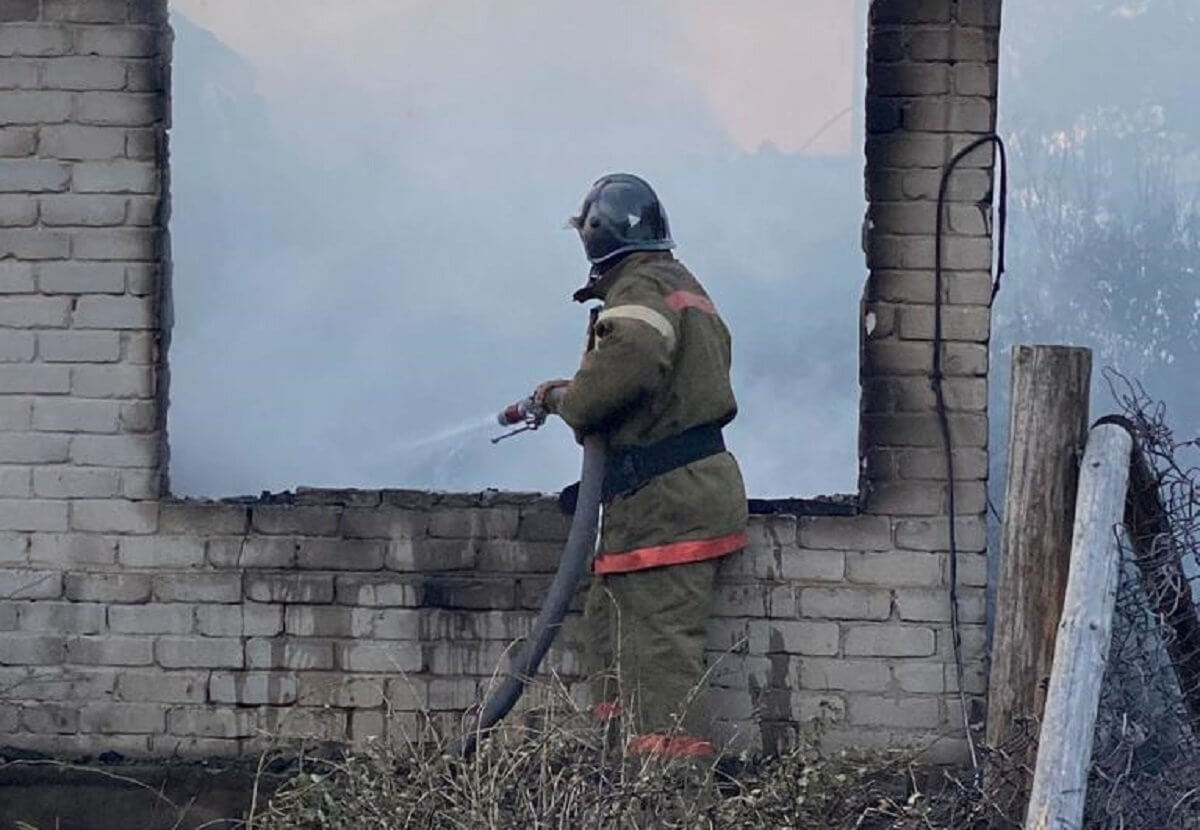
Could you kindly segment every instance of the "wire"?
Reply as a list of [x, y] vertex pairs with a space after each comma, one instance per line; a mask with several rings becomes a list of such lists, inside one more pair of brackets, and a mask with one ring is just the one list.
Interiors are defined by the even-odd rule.
[[1005, 265], [1005, 235], [1007, 219], [1007, 161], [1003, 141], [996, 133], [990, 133], [974, 140], [957, 152], [943, 169], [937, 197], [935, 226], [934, 301], [934, 326], [931, 383], [935, 396], [935, 405], [944, 443], [948, 494], [949, 595], [951, 633], [959, 699], [966, 738], [973, 766], [977, 771], [979, 767], [966, 699], [957, 588], [956, 510], [953, 450], [948, 414], [944, 396], [942, 358], [943, 335], [942, 329], [943, 281], [942, 269], [945, 201], [951, 174], [964, 157], [979, 147], [994, 143], [999, 157], [1000, 178], [996, 228], [997, 246], [996, 266], [988, 306], [990, 310], [998, 292]]

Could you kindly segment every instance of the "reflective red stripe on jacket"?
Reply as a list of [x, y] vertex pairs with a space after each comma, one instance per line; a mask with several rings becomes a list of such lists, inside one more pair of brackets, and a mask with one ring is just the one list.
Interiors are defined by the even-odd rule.
[[684, 541], [597, 556], [593, 564], [593, 572], [597, 574], [622, 573], [669, 565], [683, 564], [721, 557], [746, 547], [748, 541], [747, 532], [741, 531], [724, 536], [707, 540]]

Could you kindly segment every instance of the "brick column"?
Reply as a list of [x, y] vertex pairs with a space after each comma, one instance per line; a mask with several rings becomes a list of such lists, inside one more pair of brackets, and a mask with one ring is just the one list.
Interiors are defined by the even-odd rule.
[[165, 0], [10, 0], [0, 8], [0, 314], [0, 533], [90, 531], [146, 533], [155, 531], [161, 480], [163, 418], [156, 400], [156, 365], [160, 352], [157, 297], [165, 221], [161, 165], [165, 157], [168, 51]]
[[[870, 15], [867, 104], [866, 189], [869, 206], [864, 237], [870, 274], [864, 297], [862, 326], [860, 454], [865, 511], [895, 516], [930, 517], [946, 516], [948, 496], [943, 447], [930, 380], [933, 354], [935, 206], [942, 169], [957, 150], [994, 128], [1000, 0], [875, 0]], [[986, 508], [987, 434], [987, 389], [991, 247], [992, 150], [982, 147], [961, 162], [949, 184], [943, 251], [943, 364], [955, 462], [957, 513], [965, 524], [981, 527]]]

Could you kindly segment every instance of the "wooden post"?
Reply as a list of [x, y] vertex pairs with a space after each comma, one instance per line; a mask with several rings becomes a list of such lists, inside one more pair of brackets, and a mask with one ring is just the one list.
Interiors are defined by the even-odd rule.
[[1058, 628], [1053, 665], [1039, 740], [1037, 763], [1025, 826], [1027, 830], [1067, 830], [1081, 826], [1100, 690], [1112, 636], [1112, 620], [1120, 567], [1120, 551], [1116, 531], [1124, 516], [1133, 436], [1123, 427], [1113, 423], [1102, 423], [1091, 429], [1081, 469], [1076, 506], [1069, 576], [1061, 623]]
[[[1013, 349], [1007, 477], [1002, 538], [1002, 559], [996, 594], [996, 606], [989, 681], [986, 744], [993, 749], [1007, 750], [1010, 740], [1025, 745], [1034, 721], [1041, 715], [1046, 680], [1051, 670], [1055, 635], [1067, 581], [1079, 455], [1087, 432], [1091, 355], [1088, 349], [1052, 346], [1018, 346]], [[1009, 781], [1003, 786], [1017, 788], [1004, 801], [1019, 798], [1011, 813], [1022, 816], [1029, 781]], [[1032, 752], [1024, 760], [1032, 765]]]

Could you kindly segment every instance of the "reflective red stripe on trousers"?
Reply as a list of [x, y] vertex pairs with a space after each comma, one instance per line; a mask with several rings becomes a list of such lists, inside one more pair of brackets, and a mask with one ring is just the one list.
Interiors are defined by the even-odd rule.
[[635, 736], [628, 745], [629, 752], [636, 755], [661, 755], [671, 757], [703, 757], [715, 754], [715, 748], [711, 741], [704, 739], [687, 736], [668, 737], [662, 734], [653, 733]]

